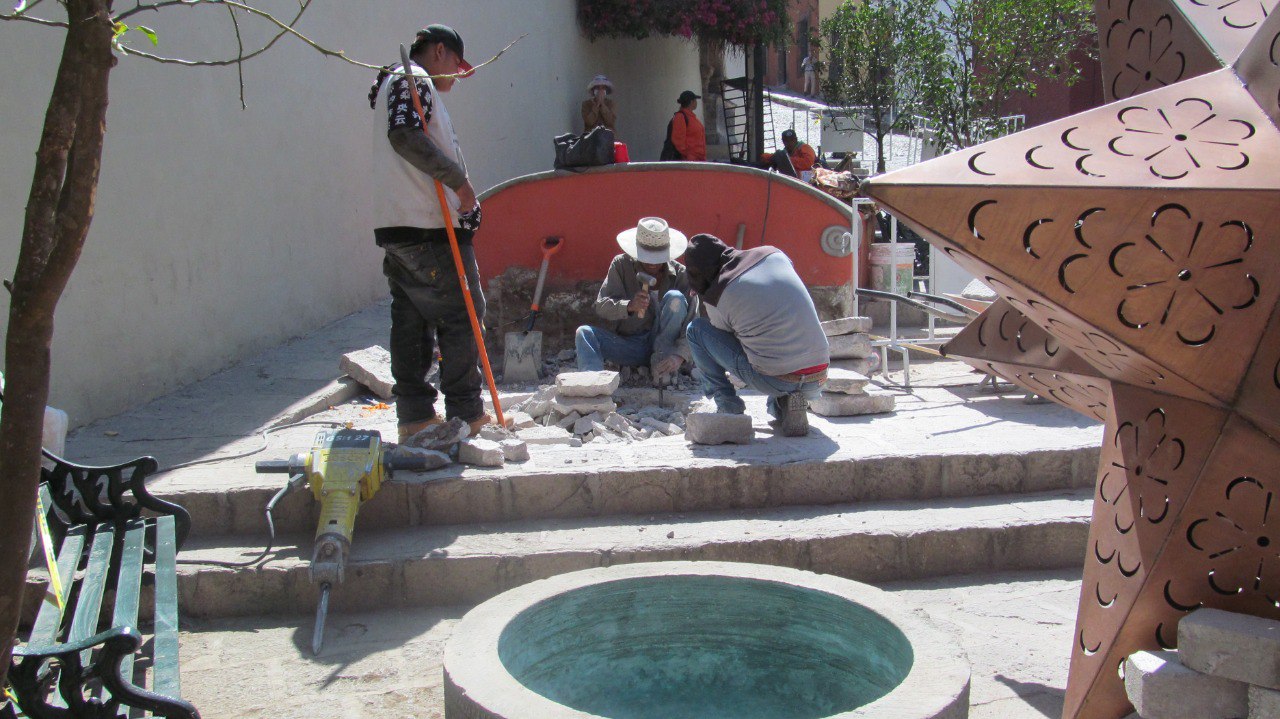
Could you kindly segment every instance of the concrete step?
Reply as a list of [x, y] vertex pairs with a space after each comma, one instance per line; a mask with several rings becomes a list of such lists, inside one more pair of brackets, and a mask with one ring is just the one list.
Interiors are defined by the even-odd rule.
[[[622, 563], [671, 560], [743, 561], [788, 566], [874, 583], [976, 572], [1076, 567], [1084, 556], [1093, 495], [1091, 489], [1022, 495], [923, 501], [670, 514], [660, 516], [546, 520], [357, 531], [344, 583], [335, 588], [330, 604], [335, 611], [388, 607], [475, 604], [517, 585], [570, 571]], [[182, 611], [198, 618], [313, 612], [318, 595], [307, 574], [313, 538], [308, 533], [283, 537], [271, 561], [259, 570], [237, 570], [185, 564], [178, 567]], [[261, 548], [243, 537], [204, 537], [188, 541], [179, 559], [235, 561], [253, 557]]]
[[[399, 475], [359, 510], [357, 531], [451, 524], [473, 524], [538, 519], [558, 519], [830, 505], [901, 500], [929, 500], [1087, 488], [1094, 484], [1098, 458], [1097, 447], [1015, 450], [992, 453], [915, 454], [870, 454], [863, 448], [818, 447], [824, 439], [793, 440], [787, 453], [764, 445], [742, 448], [690, 448], [680, 436], [635, 445], [576, 448], [539, 448], [539, 461], [490, 471], [452, 466], [428, 474]], [[158, 494], [187, 508], [193, 516], [193, 536], [245, 535], [252, 541], [266, 534], [263, 507], [284, 481], [280, 475], [249, 477], [238, 483], [226, 482], [157, 490]], [[278, 503], [273, 516], [278, 533], [313, 531], [318, 507], [309, 491], [298, 491]]]

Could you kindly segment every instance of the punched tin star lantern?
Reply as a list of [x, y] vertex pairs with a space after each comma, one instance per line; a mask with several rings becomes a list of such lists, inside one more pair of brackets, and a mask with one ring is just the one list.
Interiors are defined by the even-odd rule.
[[1096, 7], [1108, 105], [874, 179], [866, 185], [867, 193], [1001, 295], [999, 301], [947, 346], [948, 353], [1106, 424], [1064, 709], [1066, 718], [1117, 719], [1130, 713], [1119, 669], [1134, 651], [1175, 647], [1177, 621], [1201, 605], [1280, 619], [1280, 171], [1280, 19], [1275, 0], [1098, 0]]

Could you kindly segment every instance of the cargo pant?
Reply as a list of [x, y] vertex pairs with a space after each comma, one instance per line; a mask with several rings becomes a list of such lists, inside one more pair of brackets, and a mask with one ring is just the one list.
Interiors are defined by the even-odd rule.
[[[405, 425], [436, 417], [435, 403], [438, 393], [426, 380], [438, 344], [441, 357], [440, 389], [445, 395], [445, 417], [471, 421], [483, 415], [482, 380], [478, 365], [478, 350], [445, 230], [428, 231], [430, 239], [423, 242], [385, 243], [383, 268], [392, 295], [390, 350], [398, 422]], [[478, 318], [483, 323], [485, 304], [473, 248], [470, 243], [471, 232], [457, 229], [460, 248]]]

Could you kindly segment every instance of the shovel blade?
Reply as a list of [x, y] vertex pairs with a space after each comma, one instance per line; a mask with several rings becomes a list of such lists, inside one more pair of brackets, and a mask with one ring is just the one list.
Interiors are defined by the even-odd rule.
[[504, 359], [503, 368], [504, 382], [532, 382], [541, 379], [542, 359], [542, 334], [540, 331], [506, 333], [504, 340]]

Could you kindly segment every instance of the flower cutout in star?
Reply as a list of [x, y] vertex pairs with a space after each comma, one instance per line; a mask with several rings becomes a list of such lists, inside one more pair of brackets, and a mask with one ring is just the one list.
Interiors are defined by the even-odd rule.
[[1170, 487], [1179, 481], [1178, 472], [1186, 456], [1186, 445], [1180, 438], [1170, 435], [1166, 423], [1167, 418], [1164, 410], [1156, 407], [1141, 420], [1120, 422], [1113, 438], [1114, 446], [1119, 450], [1120, 458], [1111, 460], [1113, 468], [1124, 472], [1128, 480], [1121, 494], [1128, 493], [1134, 503], [1137, 516], [1152, 524], [1158, 524], [1168, 516], [1170, 505]]
[[1276, 605], [1277, 572], [1280, 568], [1280, 522], [1276, 521], [1277, 502], [1274, 490], [1260, 479], [1244, 476], [1232, 480], [1226, 488], [1225, 501], [1216, 512], [1193, 521], [1187, 528], [1187, 540], [1209, 565], [1208, 582], [1215, 592], [1227, 596], [1249, 593], [1262, 593], [1272, 605]]
[[1256, 128], [1249, 122], [1222, 116], [1215, 111], [1212, 102], [1199, 98], [1184, 98], [1171, 106], [1150, 108], [1131, 104], [1118, 112], [1117, 119], [1124, 128], [1121, 134], [1112, 138], [1108, 145], [1115, 155], [1127, 158], [1136, 158], [1147, 164], [1152, 175], [1167, 180], [1179, 180], [1194, 172], [1208, 168], [1230, 171], [1244, 169], [1250, 162], [1250, 156], [1241, 148], [1256, 134]]
[[1142, 358], [1129, 352], [1106, 336], [1092, 330], [1082, 331], [1051, 317], [1048, 321], [1046, 329], [1064, 344], [1106, 375], [1117, 379], [1127, 377], [1129, 381], [1140, 386], [1154, 387], [1166, 379], [1163, 373]]
[[1259, 283], [1248, 270], [1247, 255], [1253, 244], [1253, 230], [1242, 221], [1208, 222], [1195, 217], [1183, 206], [1171, 203], [1160, 208], [1152, 215], [1150, 231], [1140, 240], [1121, 243], [1110, 254], [1109, 263], [1112, 272], [1126, 282], [1124, 297], [1117, 309], [1117, 317], [1126, 327], [1139, 330], [1152, 326], [1172, 326], [1181, 342], [1191, 346], [1201, 346], [1211, 341], [1227, 313], [1244, 309], [1256, 303], [1260, 290]]
[[1133, 8], [1131, 5], [1125, 18], [1116, 20], [1105, 32], [1104, 43], [1109, 48], [1124, 50], [1124, 63], [1114, 75], [1111, 90], [1113, 99], [1123, 99], [1175, 83], [1182, 79], [1187, 67], [1186, 55], [1175, 47], [1172, 31], [1173, 21], [1169, 14], [1162, 15], [1149, 27], [1144, 27], [1132, 17]]
[[1256, 27], [1268, 17], [1268, 3], [1257, 0], [1190, 0], [1191, 4], [1201, 7], [1216, 9], [1220, 14], [1224, 25], [1234, 29], [1246, 29]]

